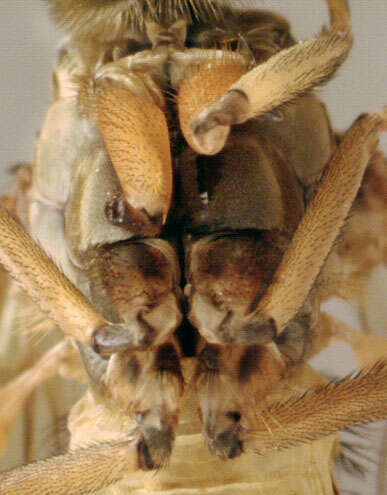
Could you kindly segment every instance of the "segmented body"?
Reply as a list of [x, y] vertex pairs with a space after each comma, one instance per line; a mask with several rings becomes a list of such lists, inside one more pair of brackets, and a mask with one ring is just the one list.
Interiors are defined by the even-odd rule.
[[[272, 277], [336, 144], [325, 109], [314, 95], [305, 96], [281, 112], [280, 116], [253, 121], [235, 128], [224, 151], [213, 157], [201, 157], [189, 149], [176, 127], [174, 102], [165, 96], [180, 89], [182, 71], [201, 60], [201, 49], [212, 49], [216, 45], [224, 50], [214, 52], [213, 68], [225, 58], [235, 57], [237, 72], [263, 62], [270, 56], [294, 43], [284, 20], [268, 13], [232, 13], [226, 9], [217, 27], [206, 21], [194, 22], [182, 44], [182, 33], [170, 29], [173, 22], [156, 32], [154, 40], [142, 29], [108, 42], [66, 41], [62, 47], [54, 73], [54, 99], [39, 137], [31, 184], [15, 195], [14, 212], [65, 273], [105, 316], [113, 320], [118, 314], [130, 320], [142, 309], [162, 302], [168, 310], [169, 322], [157, 314], [152, 321], [165, 332], [178, 326], [182, 317], [180, 267], [185, 265], [188, 283], [184, 292], [190, 303], [190, 319], [209, 342], [213, 342], [213, 333], [206, 334], [209, 319], [218, 319], [225, 309], [241, 316], [247, 309], [259, 278], [262, 293]], [[335, 494], [330, 472], [335, 442], [332, 437], [290, 451], [262, 457], [250, 454], [225, 462], [209, 452], [201, 434], [197, 399], [187, 391], [173, 452], [167, 467], [155, 473], [140, 473], [100, 492], [108, 494], [218, 494]], [[120, 185], [94, 116], [84, 95], [92, 79], [101, 85], [127, 89], [157, 104], [169, 117], [173, 153], [174, 203], [161, 237], [156, 239], [146, 230], [136, 231], [132, 224], [116, 219]], [[71, 448], [102, 440], [114, 440], [131, 431], [134, 425], [123, 407], [118, 413], [98, 395], [87, 393], [70, 414]], [[273, 400], [292, 391], [301, 392], [322, 381], [301, 362], [310, 353], [308, 335], [318, 317], [317, 289], [309, 299], [304, 312], [291, 330], [302, 336], [302, 345], [285, 339], [277, 344], [293, 364], [299, 363], [299, 372], [273, 389]], [[249, 390], [251, 373], [244, 350], [237, 368], [242, 394]], [[183, 357], [183, 375], [187, 385], [193, 377], [193, 358]], [[183, 352], [194, 353], [193, 345], [186, 343], [185, 331], [196, 338], [192, 330], [184, 327], [179, 336]], [[130, 306], [121, 304], [120, 291], [132, 292]], [[157, 207], [147, 202], [148, 212], [157, 219]], [[130, 275], [121, 274], [121, 265], [130, 264]], [[145, 258], [150, 260], [147, 266], [140, 264]]]

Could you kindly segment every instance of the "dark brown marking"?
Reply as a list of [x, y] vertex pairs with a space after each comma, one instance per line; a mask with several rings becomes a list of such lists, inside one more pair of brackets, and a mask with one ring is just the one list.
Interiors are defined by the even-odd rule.
[[199, 362], [201, 366], [205, 371], [214, 373], [218, 373], [220, 369], [219, 360], [219, 350], [217, 346], [208, 344], [201, 352], [198, 357]]
[[122, 194], [113, 198], [107, 201], [105, 207], [105, 215], [109, 222], [119, 227], [132, 231], [137, 234], [143, 236], [156, 236], [160, 233], [162, 225], [162, 214], [151, 216], [143, 209], [139, 210], [128, 204]]
[[185, 357], [192, 357], [196, 355], [196, 348], [199, 338], [198, 332], [194, 326], [185, 318], [182, 323], [176, 331], [176, 335], [178, 339], [181, 351]]
[[139, 460], [139, 465], [140, 469], [145, 470], [151, 470], [155, 468], [156, 467], [154, 463], [150, 454], [148, 446], [145, 439], [142, 439], [138, 444], [137, 448]]
[[231, 419], [236, 423], [238, 423], [239, 422], [241, 418], [241, 414], [237, 411], [231, 411], [227, 413], [226, 412], [226, 416]]
[[131, 380], [135, 381], [138, 377], [141, 369], [140, 364], [138, 360], [135, 356], [131, 356], [129, 361], [128, 364], [128, 370], [130, 377]]
[[229, 459], [233, 459], [240, 456], [243, 452], [242, 441], [240, 440], [235, 432], [225, 431], [217, 436], [212, 445], [212, 449], [221, 457], [224, 457]]
[[138, 259], [138, 268], [142, 274], [146, 278], [166, 278], [166, 264], [164, 256], [159, 253], [160, 252], [155, 253], [154, 250], [142, 249], [139, 254]]
[[309, 343], [308, 334], [311, 323], [311, 315], [307, 313], [300, 314], [289, 323], [282, 333], [274, 340], [280, 351], [282, 353], [294, 364], [300, 362], [303, 358]]
[[162, 373], [165, 372], [170, 373], [176, 376], [179, 380], [183, 380], [179, 357], [173, 345], [171, 344], [162, 344], [158, 349], [156, 355], [155, 364], [156, 370]]
[[238, 338], [239, 342], [244, 345], [253, 344], [261, 344], [273, 340], [277, 334], [277, 330], [275, 321], [273, 318], [269, 318], [261, 317], [259, 314], [254, 320], [246, 324], [241, 328], [239, 337]]
[[261, 348], [257, 345], [253, 345], [255, 346], [248, 347], [245, 351], [240, 360], [238, 370], [238, 377], [239, 381], [243, 383], [248, 381], [252, 374], [256, 372], [258, 368], [261, 354]]

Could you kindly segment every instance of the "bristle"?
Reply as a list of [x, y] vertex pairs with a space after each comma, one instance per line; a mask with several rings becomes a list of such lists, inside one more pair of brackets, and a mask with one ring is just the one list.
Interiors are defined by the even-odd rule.
[[170, 24], [182, 18], [190, 22], [194, 19], [199, 19], [204, 21], [217, 20], [222, 17], [223, 9], [227, 2], [219, 0], [166, 0], [161, 2], [156, 0], [129, 0], [125, 3], [121, 0], [46, 0], [50, 8], [51, 13], [55, 21], [69, 31], [74, 37], [84, 39], [89, 37], [104, 41], [110, 41], [124, 36], [129, 31], [137, 31], [142, 29], [146, 18], [162, 24]]
[[[15, 495], [24, 493], [37, 494], [75, 495], [81, 493], [94, 493], [116, 482], [126, 476], [130, 476], [138, 470], [138, 446], [131, 437], [126, 440], [98, 443], [72, 451], [68, 453], [24, 466], [1, 474], [0, 479], [2, 492]], [[53, 476], [53, 472], [62, 474]]]
[[22, 293], [18, 297], [21, 303], [16, 318], [15, 317], [13, 332], [17, 335], [24, 334], [33, 338], [33, 337], [44, 338], [45, 335], [58, 329], [54, 322], [50, 319], [46, 315], [35, 302], [30, 299], [26, 294]]
[[368, 370], [364, 370], [352, 378], [343, 380], [338, 384], [332, 384], [309, 393], [278, 406], [274, 406], [262, 413], [265, 423], [259, 418], [251, 420], [251, 431], [248, 435], [245, 447], [261, 454], [274, 450], [278, 450], [313, 441], [346, 428], [371, 421], [385, 418], [387, 414], [387, 382], [387, 361], [381, 361]]

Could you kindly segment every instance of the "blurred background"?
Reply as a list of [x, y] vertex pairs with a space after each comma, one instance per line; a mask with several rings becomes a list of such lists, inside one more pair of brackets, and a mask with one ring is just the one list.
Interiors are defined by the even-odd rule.
[[[49, 103], [51, 68], [54, 63], [57, 43], [63, 35], [49, 20], [45, 3], [41, 0], [1, 0], [0, 5], [0, 194], [5, 193], [11, 185], [10, 167], [20, 161], [32, 161], [34, 140], [43, 120]], [[333, 80], [317, 92], [327, 105], [334, 127], [339, 130], [345, 130], [360, 113], [379, 109], [387, 102], [386, 93], [387, 65], [385, 56], [387, 51], [387, 0], [382, 0], [350, 0], [355, 45], [347, 61]], [[387, 307], [386, 301], [387, 287], [386, 270], [381, 268], [375, 272], [368, 289], [369, 303], [364, 314], [360, 315], [358, 309], [338, 300], [329, 301], [326, 309], [358, 329], [365, 325], [374, 332], [386, 335]], [[295, 35], [298, 39], [307, 39], [318, 33], [322, 26], [328, 22], [328, 13], [324, 0], [267, 0], [263, 1], [248, 1], [245, 3], [283, 13], [290, 21]], [[379, 495], [387, 494], [387, 485], [383, 490], [377, 477], [378, 456], [387, 446], [382, 442], [383, 428], [380, 424], [372, 426], [366, 436], [369, 440], [361, 440], [360, 450], [369, 453], [365, 468], [373, 473], [365, 478], [352, 478], [342, 473], [338, 473], [345, 494], [376, 495], [379, 486]], [[356, 361], [344, 344], [337, 344], [316, 359], [313, 365], [341, 377], [353, 370]], [[387, 133], [381, 139], [381, 147], [387, 154]]]

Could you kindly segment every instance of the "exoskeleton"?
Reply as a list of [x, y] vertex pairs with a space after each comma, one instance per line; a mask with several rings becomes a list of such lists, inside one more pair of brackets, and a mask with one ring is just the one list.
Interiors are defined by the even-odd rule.
[[[1, 494], [204, 494], [338, 494], [331, 472], [337, 445], [335, 433], [344, 428], [387, 416], [387, 341], [357, 332], [320, 310], [321, 303], [334, 295], [360, 301], [363, 286], [373, 268], [386, 260], [386, 159], [376, 149], [380, 133], [386, 129], [387, 109], [360, 116], [342, 136], [334, 132], [325, 108], [312, 90], [332, 77], [353, 46], [346, 0], [327, 0], [331, 24], [315, 38], [297, 44], [286, 20], [276, 14], [215, 0], [122, 1], [48, 0], [54, 16], [70, 33], [61, 45], [53, 76], [53, 100], [36, 143], [34, 163], [17, 167], [14, 190], [0, 201], [0, 260], [13, 279], [3, 273], [1, 319], [5, 335], [27, 324], [30, 332], [62, 330], [66, 337], [45, 353], [24, 351], [27, 370], [0, 388], [0, 447], [4, 449], [11, 426], [33, 390], [48, 378], [58, 374], [87, 384], [83, 396], [72, 408], [67, 421], [71, 436], [67, 453], [1, 474]], [[306, 364], [335, 337], [351, 344], [363, 371], [339, 384], [329, 384]], [[22, 333], [9, 339], [8, 352], [12, 345], [26, 346]]]

